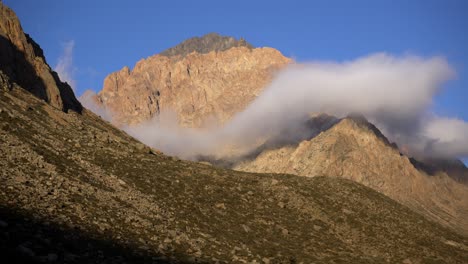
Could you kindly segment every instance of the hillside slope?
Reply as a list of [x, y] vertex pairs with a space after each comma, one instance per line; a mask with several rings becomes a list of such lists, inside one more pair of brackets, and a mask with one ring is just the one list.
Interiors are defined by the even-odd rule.
[[342, 120], [310, 140], [305, 140], [296, 145], [292, 144], [263, 151], [251, 159], [236, 165], [235, 169], [252, 172], [273, 173], [286, 173], [307, 176], [315, 176], [320, 175], [350, 179], [380, 192], [400, 202], [430, 218], [468, 235], [468, 187], [447, 176], [445, 173], [435, 170], [429, 173], [417, 168], [420, 163], [401, 154], [396, 146], [391, 144], [377, 128], [362, 118], [356, 117], [349, 117]]
[[[405, 207], [367, 187], [344, 179], [325, 177], [312, 178], [272, 174], [252, 174], [221, 169], [201, 164], [177, 160], [160, 154], [144, 146], [85, 110], [82, 115], [58, 111], [19, 89], [0, 93], [0, 172], [1, 244], [2, 250], [31, 256], [36, 260], [50, 257], [62, 262], [103, 262], [144, 261], [154, 257], [158, 260], [222, 262], [260, 261], [274, 263], [305, 262], [328, 263], [332, 261], [368, 263], [428, 262], [461, 263], [468, 258], [467, 239], [429, 221]], [[82, 248], [83, 239], [89, 245]], [[42, 223], [38, 228], [31, 223]], [[23, 219], [31, 219], [22, 225]]]

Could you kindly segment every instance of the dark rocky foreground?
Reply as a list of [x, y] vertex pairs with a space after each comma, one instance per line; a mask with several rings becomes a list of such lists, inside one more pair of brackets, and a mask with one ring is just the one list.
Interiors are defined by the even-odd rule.
[[467, 238], [426, 219], [383, 195], [349, 180], [325, 177], [310, 178], [273, 174], [253, 174], [215, 168], [208, 165], [178, 160], [161, 154], [143, 145], [86, 110], [81, 115], [73, 112], [65, 113], [48, 105], [14, 84], [12, 90], [1, 90], [0, 96], [0, 245], [3, 255], [26, 261], [68, 263], [230, 262], [299, 263], [464, 263], [468, 258]]

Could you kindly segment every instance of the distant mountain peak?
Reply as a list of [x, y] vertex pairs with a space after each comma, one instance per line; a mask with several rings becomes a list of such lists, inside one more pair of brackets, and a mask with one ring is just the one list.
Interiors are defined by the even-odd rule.
[[202, 54], [211, 52], [212, 51], [224, 51], [234, 47], [246, 47], [250, 49], [255, 48], [243, 38], [241, 38], [238, 40], [233, 37], [227, 36], [223, 36], [217, 33], [209, 33], [201, 37], [194, 37], [186, 40], [179, 44], [160, 53], [162, 55], [170, 57], [173, 56], [185, 56], [193, 52], [197, 52]]
[[349, 120], [353, 122], [358, 126], [367, 129], [380, 139], [387, 145], [393, 148], [398, 149], [398, 146], [394, 143], [390, 142], [386, 136], [373, 124], [367, 120], [367, 118], [363, 115], [359, 113], [351, 113], [347, 115], [345, 119]]

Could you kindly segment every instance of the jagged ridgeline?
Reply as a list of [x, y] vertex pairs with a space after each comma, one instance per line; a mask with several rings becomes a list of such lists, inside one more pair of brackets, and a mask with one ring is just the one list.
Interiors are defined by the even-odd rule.
[[76, 98], [70, 86], [59, 79], [58, 74], [51, 69], [47, 63], [41, 48], [29, 35], [24, 33], [18, 19], [13, 11], [1, 3], [0, 8], [0, 70], [9, 76], [9, 80], [19, 85], [39, 98], [64, 111], [72, 110], [78, 112], [82, 112], [82, 107], [80, 103]]
[[179, 44], [160, 53], [161, 55], [168, 56], [185, 56], [193, 52], [196, 52], [202, 54], [208, 53], [212, 51], [224, 51], [234, 47], [246, 47], [250, 49], [255, 48], [243, 38], [241, 38], [238, 40], [233, 37], [226, 36], [222, 36], [217, 33], [210, 33], [200, 37], [194, 37], [186, 40]]

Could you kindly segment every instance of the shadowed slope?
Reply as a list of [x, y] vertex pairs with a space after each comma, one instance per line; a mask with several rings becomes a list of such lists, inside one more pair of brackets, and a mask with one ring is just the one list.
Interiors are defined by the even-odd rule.
[[19, 21], [13, 11], [0, 2], [0, 70], [9, 76], [10, 81], [16, 83], [39, 98], [64, 111], [72, 110], [80, 113], [82, 109], [81, 103], [77, 100], [70, 86], [60, 80], [56, 72], [51, 70], [45, 59], [42, 49], [28, 35], [23, 32]]

